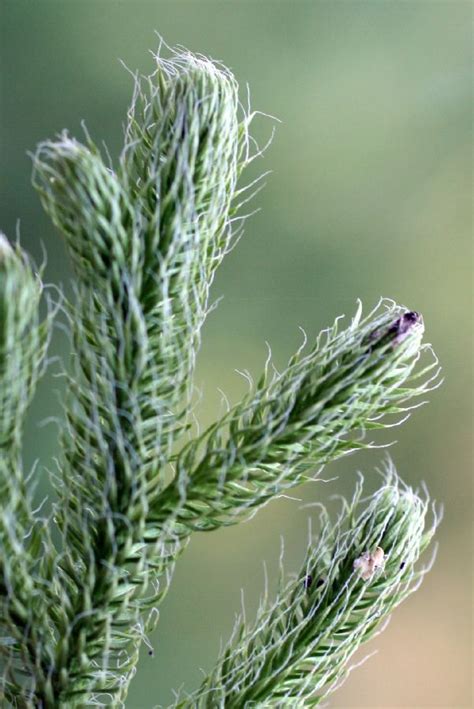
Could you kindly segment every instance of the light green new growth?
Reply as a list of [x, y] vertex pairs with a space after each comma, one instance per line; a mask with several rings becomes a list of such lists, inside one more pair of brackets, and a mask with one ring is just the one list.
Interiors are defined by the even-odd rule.
[[[180, 709], [222, 707], [229, 709], [260, 706], [310, 707], [318, 705], [345, 677], [349, 670], [347, 663], [357, 648], [380, 630], [391, 611], [416, 588], [427, 569], [416, 571], [413, 566], [430, 541], [439, 521], [439, 513], [433, 507], [433, 522], [425, 529], [429, 503], [403, 484], [392, 465], [387, 471], [384, 485], [368, 500], [361, 500], [362, 484], [360, 480], [352, 502], [343, 500], [338, 518], [333, 525], [325, 508], [320, 505], [320, 534], [310, 540], [305, 560], [298, 576], [286, 584], [282, 582], [276, 598], [271, 604], [266, 598], [261, 604], [255, 623], [249, 628], [243, 619], [237, 623], [232, 638], [215, 667], [193, 696], [176, 704]], [[383, 560], [365, 578], [359, 567], [368, 553], [372, 553], [378, 548], [384, 552]]]
[[[34, 184], [49, 215], [65, 240], [75, 272], [75, 300], [67, 306], [72, 345], [58, 475], [52, 480], [56, 493], [51, 520], [34, 513], [20, 458], [23, 419], [45, 360], [52, 315], [40, 318], [41, 281], [24, 253], [0, 235], [0, 665], [3, 671], [0, 687], [6, 706], [43, 709], [91, 706], [124, 706], [143, 640], [158, 621], [158, 607], [168, 588], [174, 563], [194, 530], [211, 530], [238, 522], [282, 492], [315, 477], [324, 464], [371, 444], [366, 433], [398, 423], [437, 378], [437, 360], [418, 365], [428, 346], [422, 344], [423, 322], [420, 316], [385, 300], [365, 318], [360, 305], [351, 323], [343, 330], [338, 322], [296, 352], [282, 372], [275, 372], [269, 357], [262, 375], [244, 398], [200, 436], [189, 439], [193, 371], [215, 271], [240, 234], [243, 220], [238, 211], [256, 185], [237, 186], [241, 172], [260, 152], [252, 152], [249, 130], [253, 115], [241, 109], [236, 81], [226, 68], [206, 58], [181, 51], [166, 60], [156, 56], [157, 70], [149, 77], [137, 78], [118, 166], [107, 165], [88, 134], [84, 145], [66, 134], [40, 145], [34, 157]], [[312, 706], [346, 674], [348, 658], [410, 590], [419, 573], [413, 567], [434, 531], [423, 527], [427, 503], [402, 485], [393, 469], [381, 489], [357, 514], [361, 489], [333, 526], [324, 512], [319, 542], [311, 542], [299, 579], [281, 588], [276, 603], [263, 605], [253, 629], [242, 625], [199, 691], [183, 707]], [[378, 546], [385, 550], [385, 570], [365, 580], [353, 565], [356, 559], [367, 565]]]
[[320, 335], [306, 354], [303, 348], [296, 352], [282, 373], [270, 372], [270, 360], [259, 382], [246, 397], [200, 437], [185, 445], [176, 458], [176, 478], [160, 495], [152, 510], [152, 518], [161, 525], [172, 519], [174, 534], [187, 534], [194, 530], [207, 530], [238, 521], [237, 512], [263, 504], [279, 493], [304, 481], [320, 465], [368, 445], [362, 438], [367, 431], [389, 425], [388, 417], [406, 412], [409, 399], [422, 394], [430, 385], [429, 377], [422, 379], [434, 367], [432, 362], [414, 375], [413, 370], [423, 349], [421, 342], [423, 327], [418, 317], [407, 332], [400, 335], [405, 311], [394, 305], [384, 304], [362, 321], [360, 306], [350, 326], [340, 332], [338, 321]]

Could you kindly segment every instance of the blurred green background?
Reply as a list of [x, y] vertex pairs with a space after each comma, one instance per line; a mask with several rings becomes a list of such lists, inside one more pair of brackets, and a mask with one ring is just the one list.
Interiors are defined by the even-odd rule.
[[[380, 650], [332, 698], [332, 707], [471, 707], [471, 433], [472, 429], [471, 292], [471, 3], [458, 1], [290, 2], [238, 1], [190, 2], [2, 0], [0, 7], [1, 113], [1, 228], [12, 238], [20, 218], [22, 243], [39, 260], [43, 243], [49, 256], [45, 279], [70, 290], [70, 272], [63, 245], [49, 223], [30, 184], [30, 160], [25, 153], [64, 127], [80, 138], [82, 118], [96, 140], [104, 139], [113, 156], [120, 149], [123, 118], [133, 84], [118, 60], [148, 73], [154, 65], [148, 50], [157, 48], [156, 29], [170, 45], [178, 43], [224, 61], [241, 81], [244, 101], [248, 81], [253, 107], [279, 117], [275, 139], [257, 169], [274, 171], [252, 206], [263, 208], [248, 222], [245, 237], [223, 266], [214, 285], [214, 297], [225, 297], [206, 325], [196, 382], [204, 394], [198, 413], [205, 423], [221, 412], [219, 386], [234, 402], [246, 387], [234, 370], [247, 368], [256, 375], [263, 365], [268, 339], [279, 365], [300, 342], [299, 324], [312, 336], [341, 313], [352, 314], [357, 296], [370, 308], [383, 294], [423, 313], [428, 334], [444, 367], [445, 383], [404, 427], [391, 432], [398, 444], [391, 452], [402, 476], [414, 484], [425, 479], [433, 496], [445, 504], [446, 516], [439, 533], [439, 558], [421, 590], [396, 612], [390, 627], [367, 650]], [[193, 689], [229, 634], [243, 591], [250, 616], [263, 586], [263, 560], [274, 576], [283, 534], [287, 569], [295, 571], [304, 552], [308, 513], [298, 500], [284, 499], [267, 506], [252, 522], [213, 534], [195, 536], [177, 569], [172, 590], [163, 606], [153, 659], [144, 653], [128, 702], [131, 709], [148, 708], [171, 701], [173, 688]], [[57, 448], [57, 431], [53, 424], [38, 428], [37, 420], [60, 414], [55, 364], [38, 392], [27, 429], [26, 459], [52, 467]], [[356, 469], [366, 470], [369, 482], [384, 453], [373, 451], [328, 467], [324, 477], [339, 480], [311, 485], [294, 496], [306, 502], [353, 489]], [[262, 142], [269, 135], [273, 122], [259, 117], [255, 130]], [[67, 353], [66, 339], [58, 330], [52, 354]]]

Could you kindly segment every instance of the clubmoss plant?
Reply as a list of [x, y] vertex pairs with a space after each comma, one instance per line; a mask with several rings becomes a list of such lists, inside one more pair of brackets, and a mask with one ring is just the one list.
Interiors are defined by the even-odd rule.
[[[431, 349], [423, 343], [423, 317], [386, 300], [364, 317], [360, 303], [351, 322], [343, 329], [339, 320], [293, 354], [284, 370], [276, 373], [269, 358], [262, 374], [246, 396], [203, 433], [193, 438], [190, 423], [193, 373], [214, 273], [243, 230], [240, 209], [257, 186], [240, 184], [241, 173], [257, 155], [249, 132], [254, 114], [243, 111], [234, 77], [223, 65], [180, 49], [166, 59], [156, 56], [156, 70], [150, 77], [135, 77], [135, 89], [126, 124], [124, 148], [115, 167], [108, 165], [87, 133], [84, 144], [65, 133], [40, 145], [33, 158], [33, 180], [45, 209], [65, 240], [75, 273], [75, 299], [66, 305], [73, 354], [66, 372], [67, 387], [58, 474], [51, 479], [56, 492], [50, 519], [33, 509], [31, 488], [21, 466], [21, 432], [26, 411], [44, 365], [54, 308], [40, 318], [41, 278], [24, 252], [0, 235], [0, 649], [2, 706], [46, 709], [89, 706], [124, 706], [144, 638], [157, 625], [159, 604], [168, 589], [174, 564], [194, 531], [206, 531], [237, 523], [286, 490], [314, 478], [326, 463], [371, 444], [367, 432], [399, 423], [438, 379], [436, 358], [422, 362]], [[344, 679], [351, 654], [378, 630], [393, 608], [413, 590], [424, 573], [414, 567], [433, 534], [440, 515], [425, 520], [430, 501], [404, 485], [390, 463], [379, 491], [363, 501], [361, 484], [334, 524], [323, 510], [318, 534], [310, 539], [306, 559], [298, 578], [282, 583], [276, 599], [264, 601], [253, 626], [239, 623], [227, 648], [196, 693], [176, 702], [181, 707], [314, 706]]]

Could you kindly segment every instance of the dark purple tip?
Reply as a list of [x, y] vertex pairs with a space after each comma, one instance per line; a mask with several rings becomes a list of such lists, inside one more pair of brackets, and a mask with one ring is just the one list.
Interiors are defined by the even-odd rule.
[[400, 566], [400, 570], [403, 570], [405, 568], [406, 562], [404, 561], [402, 562], [401, 562]]
[[414, 311], [410, 311], [401, 316], [399, 323], [399, 334], [402, 334], [406, 332], [413, 326], [417, 324], [422, 322], [422, 318], [420, 314]]
[[309, 574], [305, 576], [304, 581], [304, 587], [305, 589], [309, 589], [312, 583], [313, 579], [312, 575]]
[[401, 318], [405, 320], [405, 321], [414, 323], [416, 322], [420, 322], [421, 318], [420, 314], [415, 311], [410, 311], [406, 313]]
[[393, 342], [398, 343], [404, 340], [405, 338], [415, 326], [423, 322], [422, 316], [418, 313], [414, 311], [408, 311], [397, 319], [389, 329], [387, 334], [395, 336]]
[[368, 344], [370, 344], [370, 351], [375, 347], [382, 346], [391, 343], [393, 347], [403, 341], [411, 332], [416, 327], [423, 324], [423, 318], [417, 311], [407, 311], [392, 322], [386, 329], [379, 328], [373, 331], [368, 337]]

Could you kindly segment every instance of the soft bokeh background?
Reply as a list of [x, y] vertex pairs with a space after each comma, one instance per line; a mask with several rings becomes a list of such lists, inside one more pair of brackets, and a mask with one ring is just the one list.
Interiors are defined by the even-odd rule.
[[[200, 418], [209, 422], [220, 410], [219, 386], [234, 400], [246, 389], [234, 368], [259, 373], [266, 355], [265, 340], [270, 342], [278, 364], [300, 343], [299, 324], [314, 335], [340, 313], [352, 314], [358, 296], [371, 308], [382, 294], [423, 312], [429, 336], [443, 364], [446, 382], [395, 436], [399, 442], [392, 452], [400, 472], [414, 485], [423, 479], [446, 508], [437, 563], [421, 590], [397, 611], [388, 630], [369, 647], [380, 652], [352, 675], [331, 701], [335, 707], [471, 707], [470, 657], [471, 641], [471, 309], [471, 4], [457, 1], [291, 2], [238, 1], [192, 2], [2, 0], [0, 12], [1, 108], [1, 228], [13, 238], [20, 217], [22, 243], [40, 260], [42, 241], [48, 253], [47, 281], [69, 287], [70, 272], [63, 246], [44, 214], [30, 184], [29, 150], [64, 127], [80, 137], [82, 118], [96, 139], [104, 139], [113, 155], [120, 148], [122, 121], [133, 83], [118, 61], [147, 72], [154, 66], [148, 50], [157, 48], [156, 29], [167, 40], [221, 59], [234, 70], [243, 87], [249, 82], [253, 106], [283, 121], [258, 169], [274, 171], [254, 205], [263, 209], [248, 222], [245, 238], [221, 268], [213, 293], [225, 298], [206, 326], [197, 379], [203, 393]], [[172, 688], [193, 689], [228, 635], [244, 588], [246, 607], [251, 615], [263, 584], [263, 560], [273, 576], [283, 534], [289, 571], [296, 569], [304, 551], [308, 513], [297, 500], [282, 500], [268, 506], [250, 523], [209, 535], [195, 536], [178, 568], [154, 641], [155, 658], [144, 655], [128, 701], [131, 709], [145, 709], [170, 702]], [[27, 430], [27, 461], [50, 464], [57, 446], [55, 426], [37, 427], [37, 419], [59, 414], [58, 381], [50, 375], [41, 385]], [[328, 498], [333, 492], [352, 490], [356, 468], [364, 469], [371, 480], [382, 453], [376, 451], [332, 465], [325, 477], [339, 476], [338, 481], [316, 484], [295, 494], [304, 501]], [[262, 141], [271, 131], [271, 121], [261, 118], [255, 130]], [[53, 353], [66, 352], [65, 338], [58, 331]]]

